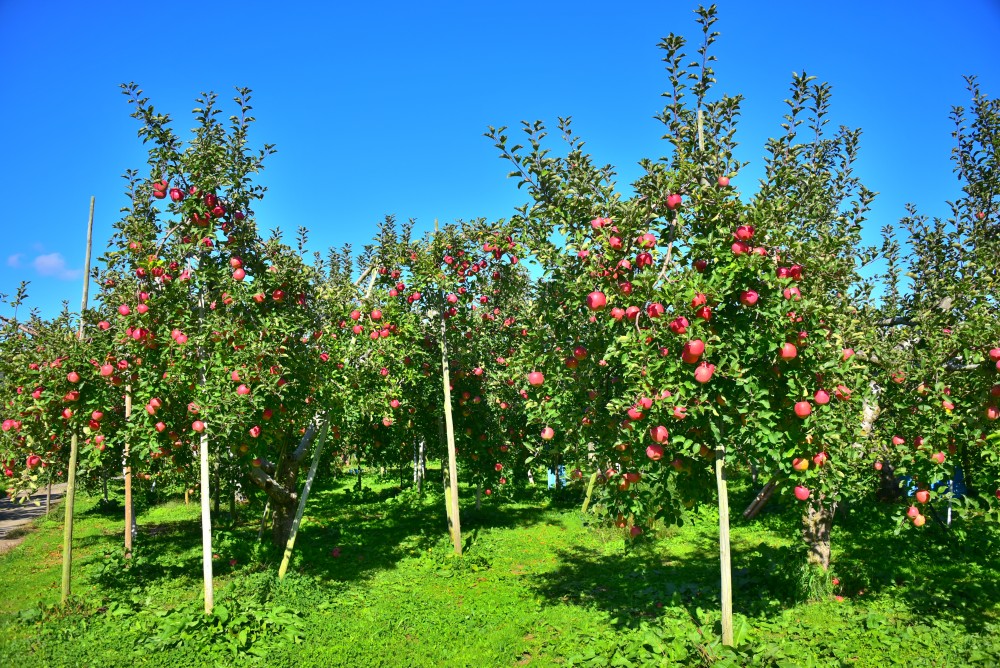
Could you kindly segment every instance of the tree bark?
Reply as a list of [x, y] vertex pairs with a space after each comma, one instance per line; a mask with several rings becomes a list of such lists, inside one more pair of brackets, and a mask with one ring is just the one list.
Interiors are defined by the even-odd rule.
[[754, 499], [743, 512], [744, 519], [752, 519], [757, 516], [773, 495], [777, 487], [777, 479], [772, 479], [760, 490]]
[[802, 535], [808, 548], [807, 559], [807, 564], [812, 567], [819, 567], [825, 572], [829, 570], [831, 552], [830, 535], [836, 506], [829, 509], [821, 506], [816, 509], [811, 503], [802, 517], [803, 526]]

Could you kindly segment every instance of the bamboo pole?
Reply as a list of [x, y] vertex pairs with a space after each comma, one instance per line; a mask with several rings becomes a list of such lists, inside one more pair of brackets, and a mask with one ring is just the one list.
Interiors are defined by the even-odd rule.
[[[71, 435], [71, 445], [67, 484], [64, 523], [61, 598], [62, 604], [66, 604], [71, 593], [72, 551], [73, 526], [76, 483], [76, 474], [79, 446], [79, 437], [75, 430]], [[77, 339], [82, 339], [84, 328], [84, 314], [86, 310], [89, 296], [90, 269], [95, 201], [95, 197], [91, 196], [88, 224], [80, 317]]]
[[328, 422], [324, 419], [323, 425], [303, 490], [293, 522], [279, 571], [279, 579], [283, 579], [288, 569], [296, 538], [309, 494], [317, 471], [320, 458], [326, 440], [328, 428]]
[[715, 471], [718, 491], [720, 560], [721, 582], [721, 615], [722, 639], [723, 645], [733, 646], [732, 588], [730, 542], [729, 511], [727, 481], [725, 473], [725, 446], [721, 444], [716, 449]]

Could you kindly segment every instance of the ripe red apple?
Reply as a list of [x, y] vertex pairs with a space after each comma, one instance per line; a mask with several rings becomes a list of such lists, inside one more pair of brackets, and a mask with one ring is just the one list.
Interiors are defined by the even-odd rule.
[[937, 463], [937, 464], [942, 465], [946, 458], [944, 452], [937, 452], [931, 455], [931, 459]]
[[995, 362], [1000, 361], [1000, 347], [994, 347], [989, 352], [989, 356], [991, 360]]
[[707, 260], [702, 259], [698, 259], [692, 264], [697, 272], [702, 273], [706, 270], [708, 264]]
[[805, 418], [809, 416], [812, 412], [812, 408], [811, 404], [807, 401], [801, 401], [795, 403], [794, 410], [795, 414], [800, 418]]
[[813, 456], [813, 461], [817, 467], [821, 467], [825, 464], [828, 459], [828, 454], [824, 452], [820, 452]]
[[799, 471], [803, 471], [808, 470], [809, 466], [809, 460], [806, 458], [794, 458], [792, 462], [793, 469]]
[[544, 427], [541, 431], [541, 438], [544, 440], [552, 440], [555, 434], [554, 430], [550, 427]]
[[919, 527], [923, 526], [925, 524], [926, 520], [925, 516], [921, 514], [917, 514], [913, 519], [914, 526]]
[[896, 435], [892, 437], [891, 441], [894, 446], [900, 446], [904, 444], [905, 444], [905, 439], [897, 435]]
[[251, 389], [244, 384], [240, 384], [236, 390], [237, 394], [243, 396], [251, 394]]
[[681, 205], [682, 199], [682, 195], [674, 193], [669, 195], [666, 200], [667, 207], [672, 210], [676, 209]]
[[588, 308], [595, 311], [604, 309], [607, 303], [606, 297], [604, 293], [600, 291], [592, 291], [587, 297], [587, 304]]
[[538, 371], [534, 371], [528, 374], [528, 381], [531, 386], [537, 387], [542, 385], [544, 381], [544, 375]]
[[41, 457], [34, 454], [32, 454], [27, 457], [26, 464], [28, 469], [34, 469], [38, 467], [41, 463]]
[[987, 407], [986, 412], [986, 418], [991, 421], [994, 421], [1000, 418], [1000, 408], [991, 405]]
[[740, 298], [740, 302], [744, 305], [749, 307], [753, 306], [757, 303], [759, 299], [759, 295], [756, 291], [752, 290], [747, 290], [742, 292]]
[[[661, 444], [667, 442], [669, 437], [669, 433], [666, 427], [662, 425], [651, 427], [649, 432], [651, 439], [656, 443]], [[661, 453], [662, 455], [662, 448]]]
[[703, 384], [710, 381], [715, 371], [715, 365], [702, 362], [693, 374], [696, 381]]
[[876, 471], [881, 471], [883, 467], [883, 463], [880, 461], [876, 461], [873, 466]]
[[749, 253], [751, 249], [749, 245], [745, 242], [741, 241], [736, 241], [731, 245], [731, 249], [733, 254], [739, 256]]
[[928, 502], [930, 497], [930, 492], [925, 489], [921, 489], [916, 492], [915, 497], [918, 503], [924, 504]]
[[699, 357], [704, 353], [705, 347], [704, 341], [700, 339], [691, 339], [684, 346], [684, 350], [694, 356]]
[[784, 288], [783, 295], [786, 300], [792, 300], [796, 301], [801, 300], [801, 295], [800, 291], [798, 287], [793, 286], [785, 289]]
[[801, 501], [804, 501], [810, 497], [811, 491], [807, 488], [801, 485], [794, 488], [794, 494], [796, 498]]
[[179, 188], [170, 188], [169, 194], [171, 199], [175, 202], [179, 202], [183, 200], [185, 196], [184, 192]]
[[855, 353], [854, 349], [849, 348], [845, 348], [842, 352], [842, 360], [845, 361], [849, 360]]
[[815, 392], [814, 397], [815, 402], [819, 405], [827, 405], [830, 401], [830, 396], [828, 392], [824, 389], [820, 389]]
[[663, 457], [664, 451], [663, 447], [658, 444], [652, 444], [646, 447], [646, 453], [648, 458], [654, 461], [659, 461]]
[[68, 382], [76, 384], [80, 381], [80, 377], [78, 373], [74, 371], [67, 374], [67, 378]]
[[728, 187], [730, 182], [729, 177], [725, 176], [719, 176], [717, 180], [718, 187]]
[[192, 423], [192, 430], [199, 433], [204, 432], [206, 426], [204, 422], [199, 420], [197, 420]]
[[797, 349], [795, 345], [787, 342], [782, 344], [779, 355], [782, 359], [788, 360], [793, 359], [797, 356]]
[[132, 312], [129, 306], [125, 304], [118, 306], [118, 313], [123, 316], [127, 316]]
[[162, 432], [166, 429], [166, 425], [162, 421], [155, 424], [155, 428], [157, 432]]
[[739, 241], [745, 242], [751, 240], [755, 231], [754, 227], [749, 225], [740, 225], [734, 234], [735, 238]]

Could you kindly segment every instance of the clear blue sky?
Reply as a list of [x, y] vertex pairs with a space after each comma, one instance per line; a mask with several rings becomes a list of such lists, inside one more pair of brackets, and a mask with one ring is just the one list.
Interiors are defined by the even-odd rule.
[[[313, 248], [369, 242], [384, 214], [416, 218], [424, 230], [440, 219], [507, 216], [523, 199], [484, 133], [485, 127], [569, 115], [599, 162], [619, 165], [624, 184], [637, 174], [636, 161], [665, 153], [656, 114], [666, 82], [656, 43], [671, 30], [697, 39], [692, 2], [327, 3], [219, 2], [57, 2], [41, 0], [0, 0], [0, 125], [4, 136], [0, 178], [6, 197], [0, 212], [0, 292], [11, 292], [21, 280], [31, 280], [32, 303], [52, 315], [64, 298], [78, 309], [86, 218], [90, 195], [97, 196], [96, 249], [99, 254], [125, 201], [120, 175], [129, 167], [144, 168], [144, 152], [119, 83], [136, 80], [159, 110], [170, 112], [179, 130], [192, 127], [190, 111], [199, 92], [212, 89], [228, 101], [236, 84], [255, 89], [256, 143], [276, 143], [278, 148], [260, 180], [270, 191], [256, 212], [263, 227], [311, 228]], [[720, 10], [717, 74], [721, 90], [746, 95], [741, 128], [742, 158], [753, 162], [734, 184], [752, 189], [760, 173], [763, 141], [777, 132], [792, 71], [805, 71], [833, 84], [833, 122], [864, 129], [859, 172], [869, 187], [880, 192], [866, 235], [874, 243], [883, 224], [897, 221], [907, 200], [929, 213], [944, 213], [943, 202], [957, 193], [950, 163], [950, 106], [967, 103], [962, 74], [977, 74], [987, 95], [1000, 96], [1000, 2], [996, 0], [881, 2], [723, 1]]]

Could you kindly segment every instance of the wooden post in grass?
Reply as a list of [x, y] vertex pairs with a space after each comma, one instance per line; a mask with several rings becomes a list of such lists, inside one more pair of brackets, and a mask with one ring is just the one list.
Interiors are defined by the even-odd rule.
[[[132, 472], [130, 464], [130, 446], [127, 438], [124, 444], [123, 461], [124, 492], [125, 496], [125, 529], [124, 546], [126, 559], [131, 559], [133, 548], [133, 524], [134, 520], [133, 513], [132, 488]], [[126, 422], [130, 421], [132, 410], [132, 398], [131, 385], [126, 385], [125, 402], [125, 416]]]
[[733, 646], [732, 589], [731, 564], [729, 525], [729, 511], [727, 481], [725, 471], [725, 446], [721, 444], [716, 449], [715, 469], [718, 494], [721, 589], [721, 615], [722, 639], [723, 645]]
[[[455, 440], [452, 410], [450, 372], [449, 365], [445, 316], [442, 298], [439, 311], [442, 363], [442, 376], [444, 407], [445, 429], [448, 458], [448, 473], [450, 497], [446, 499], [449, 505], [450, 513], [450, 529], [455, 552], [458, 556], [462, 554], [462, 544], [459, 505]], [[435, 232], [439, 229], [435, 221]]]
[[[213, 564], [211, 510], [211, 503], [208, 425], [205, 424], [201, 433], [199, 443], [200, 486], [203, 570], [204, 607], [206, 615], [212, 615], [214, 603]], [[204, 387], [206, 383], [206, 373], [205, 368], [207, 364], [203, 347], [199, 345], [198, 356], [201, 367], [199, 381], [200, 386]], [[204, 286], [199, 289], [199, 332], [203, 327], [205, 309]]]
[[311, 488], [318, 466], [327, 435], [328, 423], [324, 418], [323, 425], [308, 474], [299, 501], [297, 511], [291, 529], [279, 570], [279, 580], [284, 578], [289, 564], [297, 534]]
[[[64, 526], [62, 571], [61, 594], [61, 602], [65, 605], [71, 593], [72, 549], [74, 507], [76, 484], [76, 471], [79, 448], [79, 438], [75, 428], [71, 435], [71, 446], [66, 495]], [[84, 327], [84, 313], [87, 307], [89, 294], [90, 268], [95, 201], [95, 197], [91, 197], [88, 223], [82, 298], [79, 326], [77, 338], [82, 340]]]

